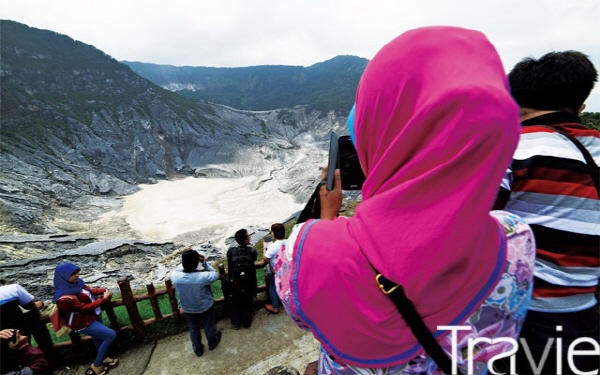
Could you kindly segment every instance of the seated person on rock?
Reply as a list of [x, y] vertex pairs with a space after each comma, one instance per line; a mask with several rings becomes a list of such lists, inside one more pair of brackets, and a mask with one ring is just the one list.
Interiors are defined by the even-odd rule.
[[49, 364], [42, 351], [38, 348], [32, 346], [29, 342], [27, 336], [21, 334], [19, 330], [15, 329], [4, 329], [0, 331], [0, 341], [1, 368], [0, 372], [4, 375], [44, 375], [51, 374], [51, 370]]

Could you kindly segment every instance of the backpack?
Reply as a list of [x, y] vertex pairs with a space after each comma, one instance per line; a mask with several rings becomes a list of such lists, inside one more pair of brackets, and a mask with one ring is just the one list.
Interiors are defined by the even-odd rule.
[[244, 247], [237, 247], [232, 249], [231, 258], [229, 266], [229, 270], [230, 276], [229, 280], [231, 288], [233, 292], [255, 292], [257, 287], [256, 284], [256, 273], [253, 259], [251, 253], [251, 249]]
[[[52, 304], [48, 309], [47, 313], [50, 315], [50, 320], [57, 337], [61, 337], [68, 334], [72, 331], [70, 327], [63, 314], [60, 313], [58, 308], [56, 304]], [[76, 299], [77, 297], [70, 295], [64, 295], [58, 299]], [[74, 313], [71, 313], [70, 316], [71, 317]]]

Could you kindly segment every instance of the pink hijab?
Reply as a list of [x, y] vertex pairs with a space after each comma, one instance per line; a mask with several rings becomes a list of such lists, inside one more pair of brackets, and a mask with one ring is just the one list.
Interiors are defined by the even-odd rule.
[[294, 245], [293, 259], [295, 270], [291, 288], [293, 308], [329, 353], [339, 361], [363, 367], [384, 367], [405, 363], [423, 351], [388, 296], [382, 294], [376, 285], [374, 267], [391, 280], [402, 285], [427, 325], [438, 339], [450, 332], [437, 330], [437, 325], [457, 325], [463, 323], [493, 291], [504, 270], [506, 259], [503, 231], [489, 214], [503, 175], [510, 162], [518, 141], [520, 125], [518, 108], [510, 95], [505, 73], [496, 50], [481, 32], [453, 27], [425, 27], [405, 32], [383, 47], [367, 66], [357, 89], [354, 126], [357, 151], [367, 178], [363, 188], [363, 200], [352, 219], [312, 220], [303, 226]]

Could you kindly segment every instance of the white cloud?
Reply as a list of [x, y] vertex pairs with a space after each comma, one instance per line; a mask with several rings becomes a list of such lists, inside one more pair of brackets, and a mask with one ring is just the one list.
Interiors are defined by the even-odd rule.
[[[483, 1], [461, 0], [448, 1], [436, 0], [326, 0], [256, 0], [252, 1], [236, 0], [209, 1], [205, 0], [146, 0], [142, 1], [106, 0], [96, 2], [77, 0], [0, 0], [0, 13], [3, 19], [10, 19], [35, 27], [55, 31], [94, 46], [117, 59], [176, 65], [231, 67], [270, 64], [301, 65], [306, 66], [345, 54], [371, 58], [381, 46], [405, 30], [421, 26], [440, 24], [453, 25], [476, 29], [485, 33], [498, 50], [507, 71], [521, 58], [530, 55], [537, 57], [551, 50], [577, 49], [589, 55], [596, 66], [600, 69], [600, 27], [597, 22], [600, 18], [600, 6], [596, 0], [579, 0], [575, 2], [546, 0], [503, 0]], [[600, 111], [600, 89], [596, 88], [588, 102], [588, 110]]]

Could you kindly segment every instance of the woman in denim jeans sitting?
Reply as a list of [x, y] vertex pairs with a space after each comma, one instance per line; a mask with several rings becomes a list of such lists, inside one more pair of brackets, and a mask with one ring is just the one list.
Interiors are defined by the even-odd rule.
[[116, 332], [103, 324], [101, 317], [101, 306], [111, 300], [113, 294], [106, 288], [91, 288], [85, 284], [83, 280], [79, 278], [80, 268], [72, 263], [64, 263], [57, 266], [54, 275], [54, 284], [55, 292], [53, 300], [56, 304], [59, 312], [72, 330], [92, 337], [93, 342], [97, 349], [97, 355], [93, 363], [87, 371], [85, 375], [101, 375], [106, 374], [107, 370], [118, 366], [119, 360], [108, 357], [109, 348], [116, 337]]

